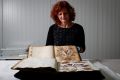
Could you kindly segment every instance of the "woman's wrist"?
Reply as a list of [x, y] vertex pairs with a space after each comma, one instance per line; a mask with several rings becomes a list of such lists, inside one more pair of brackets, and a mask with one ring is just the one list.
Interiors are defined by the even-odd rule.
[[78, 46], [77, 45], [77, 49], [78, 53], [83, 53], [84, 52], [83, 48], [82, 48]]

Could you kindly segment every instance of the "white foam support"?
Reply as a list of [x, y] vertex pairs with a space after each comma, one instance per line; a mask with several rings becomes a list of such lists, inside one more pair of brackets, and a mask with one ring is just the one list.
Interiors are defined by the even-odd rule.
[[100, 69], [102, 73], [105, 77], [105, 80], [120, 80], [120, 76], [119, 76], [113, 71], [106, 66], [102, 64], [99, 62], [95, 62], [94, 65]]

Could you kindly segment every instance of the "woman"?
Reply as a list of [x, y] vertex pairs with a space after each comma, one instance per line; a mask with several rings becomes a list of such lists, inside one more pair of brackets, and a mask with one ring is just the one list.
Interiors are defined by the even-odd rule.
[[84, 31], [82, 26], [78, 24], [73, 22], [75, 19], [75, 12], [73, 7], [66, 1], [58, 1], [53, 7], [51, 11], [51, 17], [55, 23], [56, 24], [51, 25], [48, 32], [47, 38], [46, 45], [60, 45], [58, 46], [63, 45], [73, 45], [77, 46], [79, 52], [82, 53], [85, 51], [85, 40]]

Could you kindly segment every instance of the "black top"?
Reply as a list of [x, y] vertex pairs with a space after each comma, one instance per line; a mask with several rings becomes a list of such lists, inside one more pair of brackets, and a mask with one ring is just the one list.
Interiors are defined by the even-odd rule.
[[46, 45], [55, 45], [59, 46], [64, 45], [71, 45], [80, 46], [78, 47], [83, 48], [84, 51], [85, 49], [85, 37], [83, 27], [81, 25], [74, 23], [72, 27], [68, 28], [62, 28], [55, 24], [54, 24], [51, 26], [50, 26], [47, 37]]

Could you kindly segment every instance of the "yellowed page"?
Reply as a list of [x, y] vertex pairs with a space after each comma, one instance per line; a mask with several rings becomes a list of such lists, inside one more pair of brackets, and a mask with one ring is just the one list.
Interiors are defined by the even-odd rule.
[[71, 62], [80, 62], [81, 59], [79, 54], [75, 46], [70, 45], [68, 46], [54, 46], [55, 53], [55, 57], [57, 61], [58, 62], [63, 63], [65, 63], [68, 62], [66, 63]]
[[31, 68], [46, 67], [51, 67], [57, 69], [57, 64], [56, 60], [54, 56], [53, 46], [30, 46], [29, 49], [28, 57], [27, 58], [20, 61], [13, 66], [12, 69], [25, 68]]
[[31, 46], [29, 49], [29, 53], [28, 57], [32, 57], [41, 58], [54, 58], [54, 55], [53, 46]]

